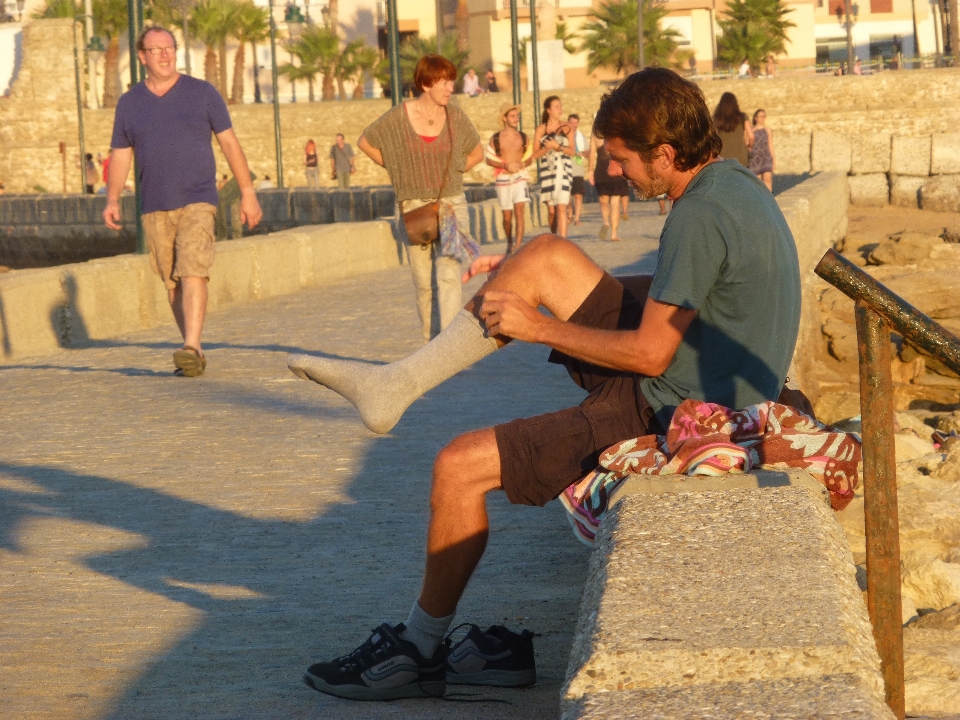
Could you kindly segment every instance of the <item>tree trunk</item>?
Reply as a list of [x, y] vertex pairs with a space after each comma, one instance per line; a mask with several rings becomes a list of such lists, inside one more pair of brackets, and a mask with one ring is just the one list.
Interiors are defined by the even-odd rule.
[[308, 78], [308, 99], [311, 103], [315, 101], [314, 84], [314, 80], [313, 76]]
[[323, 76], [322, 91], [322, 97], [323, 101], [332, 101], [336, 99], [333, 70], [325, 72]]
[[257, 59], [257, 51], [255, 43], [251, 42], [251, 47], [253, 62], [254, 101], [254, 102], [258, 104], [262, 102], [260, 82], [259, 81], [259, 67]]
[[365, 95], [364, 92], [365, 78], [361, 78], [359, 82], [355, 86], [353, 91], [352, 98], [356, 100], [364, 99]]
[[218, 89], [220, 87], [217, 55], [215, 50], [208, 45], [206, 48], [204, 62], [204, 79]]
[[457, 45], [458, 49], [462, 52], [469, 51], [469, 30], [470, 14], [467, 0], [458, 0], [455, 18], [456, 23]]
[[227, 58], [226, 39], [220, 41], [219, 46], [219, 83], [218, 88], [224, 100], [228, 101], [227, 85], [228, 81], [227, 66]]
[[243, 43], [239, 43], [234, 58], [234, 66], [232, 82], [231, 97], [233, 102], [239, 104], [243, 104], [244, 88], [245, 50]]
[[347, 97], [344, 81], [342, 77], [337, 77], [336, 80], [338, 91], [339, 99], [344, 101]]
[[106, 51], [104, 55], [104, 81], [103, 104], [104, 108], [115, 108], [122, 91], [119, 70], [119, 61], [120, 47], [118, 38], [114, 37], [109, 39]]
[[958, 60], [958, 55], [960, 55], [960, 12], [958, 12], [958, 0], [947, 0], [948, 8], [950, 17], [949, 22], [950, 52], [953, 57], [953, 64], [955, 67], [959, 65]]

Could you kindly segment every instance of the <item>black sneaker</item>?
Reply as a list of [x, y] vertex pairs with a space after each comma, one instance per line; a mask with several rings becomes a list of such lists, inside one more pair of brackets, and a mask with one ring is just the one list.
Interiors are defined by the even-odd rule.
[[465, 638], [450, 649], [446, 658], [447, 680], [450, 684], [481, 685], [504, 687], [521, 687], [536, 684], [536, 672], [533, 645], [534, 633], [524, 629], [519, 635], [500, 625], [494, 625], [484, 632], [477, 625], [470, 625], [470, 630]]
[[385, 623], [375, 630], [369, 639], [353, 652], [330, 662], [311, 665], [304, 673], [304, 680], [307, 685], [321, 692], [351, 700], [389, 700], [418, 697], [443, 697], [446, 687], [445, 646], [441, 645], [431, 660], [423, 658], [414, 644], [399, 638], [405, 627], [402, 623], [392, 627]]

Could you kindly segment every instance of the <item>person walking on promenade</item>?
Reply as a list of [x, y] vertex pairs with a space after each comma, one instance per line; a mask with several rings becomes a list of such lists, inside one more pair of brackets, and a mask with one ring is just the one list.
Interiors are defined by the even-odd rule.
[[584, 184], [589, 154], [589, 146], [583, 134], [579, 129], [580, 121], [579, 115], [571, 113], [568, 117], [568, 123], [572, 129], [573, 133], [575, 154], [572, 158], [571, 203], [572, 213], [570, 219], [574, 225], [580, 225], [584, 194]]
[[92, 153], [86, 153], [84, 159], [85, 194], [94, 194], [96, 184], [98, 180], [98, 174], [96, 165], [94, 162]]
[[[377, 164], [386, 168], [396, 193], [398, 230], [407, 248], [424, 340], [428, 341], [449, 325], [457, 315], [462, 303], [461, 265], [479, 254], [479, 249], [469, 235], [469, 216], [463, 186], [463, 175], [483, 160], [484, 153], [475, 127], [459, 107], [449, 104], [456, 78], [456, 67], [444, 57], [432, 53], [421, 58], [414, 69], [414, 84], [419, 94], [416, 99], [398, 104], [365, 129], [358, 142], [359, 148]], [[421, 244], [419, 236], [410, 240], [403, 215], [437, 202], [439, 234], [434, 240]]]
[[503, 217], [503, 226], [507, 241], [507, 254], [514, 252], [522, 245], [525, 229], [524, 207], [529, 201], [529, 177], [526, 168], [532, 160], [532, 146], [528, 142], [527, 135], [519, 130], [521, 106], [510, 103], [503, 103], [497, 120], [503, 128], [492, 136], [485, 153], [486, 164], [494, 168], [495, 186]]
[[538, 167], [542, 200], [547, 204], [549, 221], [551, 232], [563, 237], [567, 236], [567, 209], [570, 199], [573, 172], [572, 167], [572, 157], [575, 153], [572, 127], [562, 121], [563, 106], [559, 96], [553, 95], [544, 100], [541, 124], [537, 127], [534, 138], [534, 153], [533, 158], [539, 161]]
[[620, 241], [618, 231], [621, 218], [622, 203], [629, 196], [630, 188], [626, 178], [621, 174], [611, 175], [608, 171], [611, 163], [610, 157], [605, 148], [605, 142], [599, 139], [594, 132], [591, 138], [590, 155], [590, 164], [587, 179], [597, 190], [602, 219], [602, 225], [599, 235], [600, 241]]
[[331, 174], [333, 179], [338, 181], [339, 188], [346, 189], [350, 186], [351, 175], [356, 172], [355, 159], [355, 155], [351, 146], [345, 142], [345, 138], [342, 133], [338, 133], [335, 139], [335, 143], [331, 146], [330, 153]]
[[777, 203], [744, 166], [717, 158], [721, 145], [700, 88], [668, 69], [648, 68], [634, 74], [603, 98], [593, 126], [594, 135], [605, 139], [612, 175], [624, 174], [645, 200], [665, 192], [678, 203], [663, 225], [655, 275], [616, 279], [602, 270], [575, 244], [550, 233], [533, 238], [512, 256], [479, 256], [463, 278], [488, 272], [488, 280], [445, 332], [408, 358], [385, 366], [299, 355], [287, 360], [294, 373], [335, 390], [353, 403], [370, 430], [387, 433], [417, 397], [512, 340], [542, 344], [555, 350], [549, 360], [565, 365], [574, 381], [590, 393], [580, 406], [462, 434], [439, 451], [434, 464], [424, 581], [406, 622], [383, 624], [355, 652], [309, 666], [303, 679], [314, 689], [340, 697], [369, 700], [442, 695], [448, 682], [513, 686], [533, 681], [533, 649], [497, 625], [485, 632], [477, 628], [448, 651], [443, 641], [468, 583], [483, 554], [489, 534], [486, 494], [501, 489], [512, 503], [542, 506], [596, 467], [601, 451], [618, 442], [651, 433], [663, 433], [680, 403], [691, 398], [738, 409], [779, 398], [796, 342], [800, 311], [800, 273], [795, 243]]
[[743, 167], [749, 167], [749, 149], [753, 142], [753, 132], [747, 116], [741, 111], [736, 96], [730, 92], [723, 92], [714, 112], [713, 119], [722, 142], [721, 157], [728, 159], [734, 159], [740, 162]]
[[772, 138], [772, 131], [765, 126], [766, 114], [764, 109], [758, 109], [753, 116], [753, 144], [749, 160], [749, 169], [760, 178], [769, 190], [773, 192], [773, 184], [772, 180], [775, 167], [775, 153]]
[[304, 161], [307, 186], [309, 188], [319, 188], [319, 179], [318, 154], [316, 144], [313, 139], [309, 139], [306, 144], [304, 149], [305, 157]]
[[144, 232], [152, 266], [166, 286], [170, 305], [185, 344], [173, 353], [177, 373], [191, 377], [203, 374], [207, 363], [200, 342], [207, 304], [207, 284], [214, 259], [215, 219], [217, 209], [216, 164], [210, 140], [213, 132], [241, 191], [240, 219], [253, 229], [262, 217], [245, 155], [235, 135], [225, 103], [216, 89], [209, 83], [182, 75], [176, 69], [176, 41], [171, 32], [160, 26], [145, 27], [136, 41], [139, 60], [147, 70], [147, 77], [124, 94], [117, 104], [112, 138], [106, 206], [102, 214], [107, 227], [121, 229], [120, 195], [135, 155], [141, 190]]

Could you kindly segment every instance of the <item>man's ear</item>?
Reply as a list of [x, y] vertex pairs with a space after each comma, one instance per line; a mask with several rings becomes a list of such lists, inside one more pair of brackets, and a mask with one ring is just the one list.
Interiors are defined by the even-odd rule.
[[670, 144], [661, 144], [654, 152], [654, 164], [656, 168], [662, 172], [674, 167], [676, 156], [676, 150]]

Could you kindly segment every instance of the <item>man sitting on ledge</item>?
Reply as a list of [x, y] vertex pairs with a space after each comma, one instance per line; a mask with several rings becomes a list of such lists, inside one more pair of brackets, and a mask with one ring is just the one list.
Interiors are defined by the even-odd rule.
[[387, 433], [416, 398], [512, 339], [551, 346], [550, 361], [565, 365], [573, 380], [589, 393], [580, 406], [465, 433], [441, 450], [434, 463], [426, 565], [421, 593], [404, 624], [382, 626], [352, 654], [309, 667], [304, 680], [321, 692], [354, 699], [384, 699], [443, 694], [447, 682], [509, 686], [533, 682], [533, 657], [529, 646], [496, 626], [485, 634], [476, 629], [449, 652], [442, 645], [458, 603], [484, 551], [488, 535], [485, 495], [502, 489], [511, 502], [542, 506], [597, 465], [599, 454], [610, 445], [637, 436], [665, 431], [678, 404], [691, 397], [737, 409], [779, 397], [799, 328], [800, 287], [797, 251], [784, 217], [770, 192], [739, 162], [718, 158], [721, 145], [699, 87], [666, 69], [651, 68], [632, 75], [602, 101], [593, 127], [611, 155], [610, 175], [623, 173], [645, 200], [666, 193], [675, 204], [662, 232], [655, 275], [612, 278], [571, 242], [552, 235], [540, 235], [511, 256], [481, 256], [464, 275], [464, 281], [481, 272], [491, 273], [487, 282], [446, 330], [411, 357], [382, 367], [299, 355], [288, 359], [292, 372], [335, 390], [355, 404], [365, 424], [376, 433]]

